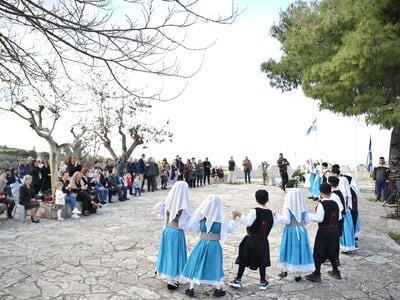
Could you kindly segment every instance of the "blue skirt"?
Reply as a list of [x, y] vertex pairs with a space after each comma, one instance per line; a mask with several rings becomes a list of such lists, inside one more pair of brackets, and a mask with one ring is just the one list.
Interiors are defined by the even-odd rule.
[[355, 242], [354, 227], [352, 217], [350, 210], [351, 209], [346, 209], [346, 213], [344, 217], [343, 230], [342, 235], [340, 239], [340, 246], [342, 251], [354, 251], [355, 249]]
[[157, 276], [164, 278], [177, 278], [182, 272], [187, 260], [186, 243], [184, 232], [183, 230], [167, 227], [166, 226], [162, 233], [159, 251], [157, 260], [156, 265]]
[[287, 225], [284, 229], [281, 242], [280, 253], [279, 259], [278, 268], [292, 272], [311, 272], [315, 270], [314, 260], [306, 228], [303, 226], [293, 226]]
[[[204, 284], [215, 285], [221, 283], [224, 277], [223, 266], [223, 255], [221, 246], [219, 240], [200, 240], [192, 251], [182, 273], [181, 279], [184, 281], [192, 281], [197, 284]], [[215, 221], [211, 227], [211, 233], [220, 233], [221, 223]], [[202, 232], [206, 232], [206, 227], [203, 219], [200, 223], [200, 228]]]
[[320, 193], [319, 189], [322, 182], [322, 177], [318, 175], [316, 175], [312, 184], [311, 189], [311, 194], [315, 197], [319, 197]]

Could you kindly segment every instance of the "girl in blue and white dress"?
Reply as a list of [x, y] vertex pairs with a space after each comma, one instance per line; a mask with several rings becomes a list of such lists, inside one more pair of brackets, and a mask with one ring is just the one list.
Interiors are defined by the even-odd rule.
[[296, 282], [301, 281], [301, 272], [311, 272], [315, 270], [315, 266], [312, 251], [309, 240], [307, 231], [305, 227], [310, 221], [303, 193], [298, 187], [290, 190], [285, 196], [282, 214], [277, 213], [275, 214], [277, 222], [286, 225], [283, 232], [281, 243], [278, 267], [282, 272], [278, 275], [281, 277], [287, 277], [287, 271], [294, 272]]
[[[221, 287], [224, 278], [223, 265], [223, 254], [222, 247], [227, 235], [235, 230], [235, 224], [233, 220], [229, 222], [226, 220], [221, 199], [215, 195], [209, 195], [202, 203], [196, 211], [192, 214], [189, 226], [189, 231], [201, 232], [200, 240], [192, 251], [184, 268], [181, 277], [182, 281], [190, 282], [190, 286], [185, 292], [189, 297], [194, 297], [194, 284], [205, 284], [215, 286], [214, 297], [223, 297], [226, 293]], [[238, 215], [233, 212], [233, 219]]]
[[167, 279], [167, 288], [170, 290], [175, 290], [179, 287], [179, 283], [178, 279], [182, 272], [187, 260], [187, 256], [186, 241], [184, 231], [188, 229], [191, 212], [188, 189], [188, 184], [182, 180], [174, 184], [168, 194], [164, 201], [156, 204], [154, 209], [164, 216], [164, 228], [162, 232], [156, 267], [157, 276], [161, 278]]

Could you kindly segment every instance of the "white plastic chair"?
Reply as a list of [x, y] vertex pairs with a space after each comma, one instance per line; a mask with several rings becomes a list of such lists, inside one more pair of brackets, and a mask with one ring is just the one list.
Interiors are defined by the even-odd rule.
[[14, 213], [13, 211], [14, 217], [17, 209], [18, 209], [19, 217], [20, 222], [23, 223], [26, 217], [26, 211], [24, 205], [20, 204], [19, 199], [19, 189], [21, 185], [20, 183], [14, 183], [10, 185], [11, 189], [11, 192], [14, 199], [15, 204]]

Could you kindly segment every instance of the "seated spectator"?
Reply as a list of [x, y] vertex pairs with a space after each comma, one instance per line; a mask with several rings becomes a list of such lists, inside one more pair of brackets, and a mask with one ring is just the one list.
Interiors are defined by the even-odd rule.
[[101, 178], [102, 176], [100, 172], [100, 169], [95, 169], [94, 172], [94, 182], [96, 195], [102, 205], [103, 204], [108, 203], [108, 199], [109, 191], [107, 187], [106, 188], [106, 183], [103, 184], [104, 181]]
[[15, 204], [14, 200], [9, 198], [9, 194], [6, 190], [10, 188], [8, 187], [7, 186], [6, 174], [7, 173], [3, 172], [1, 173], [0, 174], [0, 203], [5, 205], [4, 206], [6, 207], [7, 211], [7, 217], [10, 219], [12, 219], [12, 212], [14, 208]]
[[30, 211], [31, 217], [31, 221], [34, 223], [39, 223], [39, 218], [38, 220], [36, 216], [37, 210], [38, 210], [40, 205], [36, 198], [36, 194], [34, 189], [32, 185], [32, 176], [28, 175], [25, 175], [22, 181], [23, 184], [21, 185], [19, 193], [19, 203], [24, 206], [26, 211]]
[[84, 177], [82, 173], [77, 171], [78, 172], [75, 172], [71, 179], [70, 186], [73, 194], [76, 194], [76, 200], [82, 202], [82, 215], [87, 216], [91, 213], [96, 213], [96, 210], [98, 207], [97, 203], [94, 198], [88, 191], [90, 189], [88, 179]]
[[70, 186], [69, 175], [68, 171], [61, 171], [60, 176], [60, 180], [63, 184], [63, 188], [62, 189], [65, 194], [66, 194], [65, 199], [65, 203], [71, 204], [72, 214], [71, 218], [75, 219], [79, 218], [78, 214], [81, 214], [77, 207], [77, 201], [76, 196], [72, 191], [72, 187]]
[[118, 193], [118, 197], [119, 201], [123, 201], [128, 200], [127, 195], [127, 186], [124, 185], [124, 182], [121, 181], [121, 177], [118, 176], [117, 172], [117, 168], [113, 168], [112, 170], [112, 174], [108, 177], [109, 188], [110, 187], [112, 191], [116, 191]]
[[219, 168], [218, 166], [217, 173], [218, 179], [221, 181], [223, 181], [224, 177], [224, 169], [220, 166]]
[[81, 164], [80, 164], [79, 160], [76, 159], [72, 156], [70, 156], [67, 163], [67, 170], [70, 177], [72, 177], [75, 172], [80, 172], [82, 168]]

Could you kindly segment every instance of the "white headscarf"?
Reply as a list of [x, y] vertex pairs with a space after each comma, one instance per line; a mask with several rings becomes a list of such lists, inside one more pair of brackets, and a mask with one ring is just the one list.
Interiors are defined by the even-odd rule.
[[[162, 202], [158, 203], [153, 208], [161, 214], [164, 215], [166, 222], [171, 222], [179, 211], [182, 210], [182, 213], [179, 219], [179, 226], [182, 227], [181, 225], [187, 222], [190, 218], [191, 210], [189, 198], [188, 185], [185, 181], [179, 181], [174, 184], [166, 197]], [[166, 211], [170, 212], [169, 213], [169, 220], [167, 220], [166, 215]]]
[[206, 217], [206, 224], [207, 232], [210, 232], [213, 223], [217, 222], [221, 223], [221, 230], [220, 234], [221, 236], [220, 243], [222, 247], [226, 239], [227, 235], [227, 223], [222, 202], [219, 196], [215, 195], [210, 195], [205, 199], [192, 215], [190, 220], [189, 227], [191, 227], [197, 222], [198, 222]]
[[303, 192], [299, 189], [297, 188], [293, 188], [288, 191], [285, 196], [284, 201], [283, 210], [284, 210], [288, 209], [294, 216], [297, 222], [301, 223], [301, 216], [304, 211], [307, 211], [307, 207], [305, 201]]

